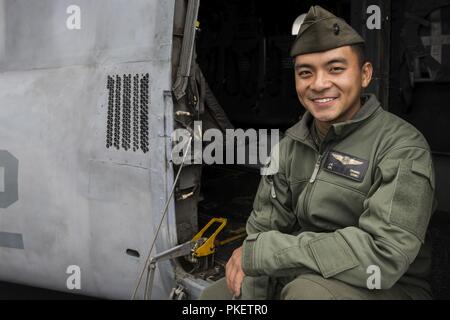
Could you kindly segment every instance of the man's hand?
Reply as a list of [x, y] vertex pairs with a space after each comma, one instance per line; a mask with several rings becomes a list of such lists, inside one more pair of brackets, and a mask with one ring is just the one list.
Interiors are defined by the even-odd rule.
[[242, 255], [242, 246], [235, 250], [226, 265], [226, 278], [228, 287], [235, 297], [239, 297], [241, 292], [240, 292], [243, 279], [245, 275], [242, 269], [241, 261]]

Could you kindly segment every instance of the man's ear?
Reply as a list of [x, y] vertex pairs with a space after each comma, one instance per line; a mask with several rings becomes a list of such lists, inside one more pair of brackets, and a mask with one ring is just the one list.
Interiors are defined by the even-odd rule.
[[373, 67], [371, 63], [366, 61], [362, 67], [362, 87], [365, 88], [370, 84], [372, 77], [373, 71]]

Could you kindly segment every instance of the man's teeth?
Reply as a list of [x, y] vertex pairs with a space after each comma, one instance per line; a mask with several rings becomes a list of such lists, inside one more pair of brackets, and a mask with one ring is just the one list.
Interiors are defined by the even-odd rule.
[[336, 98], [325, 98], [323, 99], [315, 99], [314, 101], [321, 103], [325, 103], [333, 100]]

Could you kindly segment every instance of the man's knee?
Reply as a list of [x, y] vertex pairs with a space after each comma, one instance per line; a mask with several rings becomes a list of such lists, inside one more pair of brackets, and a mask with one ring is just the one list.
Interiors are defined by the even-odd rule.
[[[270, 281], [267, 276], [253, 277], [249, 277], [245, 276], [243, 281], [241, 289], [241, 295], [235, 299], [244, 300], [261, 300], [270, 298], [272, 290]], [[233, 295], [229, 289], [227, 285], [226, 279], [225, 277], [212, 284], [208, 287], [204, 289], [199, 298], [199, 300], [229, 300], [233, 299]]]
[[280, 298], [283, 300], [333, 300], [337, 299], [335, 296], [326, 285], [326, 283], [322, 283], [309, 278], [308, 277], [300, 276], [295, 279], [284, 286], [281, 292]]
[[199, 298], [199, 300], [230, 300], [232, 299], [232, 295], [228, 287], [226, 282], [226, 278], [224, 277], [203, 290]]

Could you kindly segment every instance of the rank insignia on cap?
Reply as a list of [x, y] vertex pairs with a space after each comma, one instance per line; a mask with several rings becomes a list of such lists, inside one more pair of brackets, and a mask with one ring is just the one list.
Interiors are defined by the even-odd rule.
[[333, 26], [334, 34], [337, 35], [339, 34], [340, 30], [339, 26], [336, 22]]

